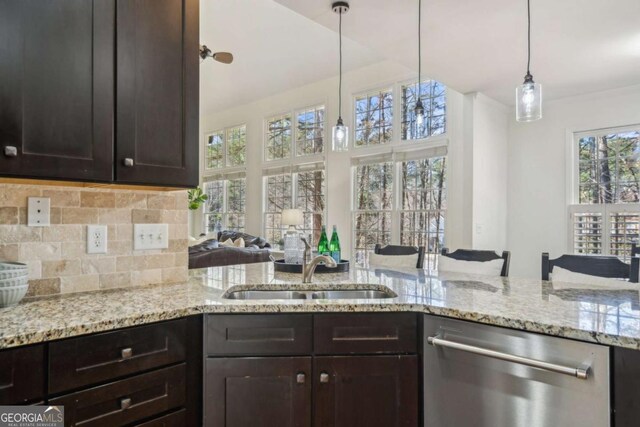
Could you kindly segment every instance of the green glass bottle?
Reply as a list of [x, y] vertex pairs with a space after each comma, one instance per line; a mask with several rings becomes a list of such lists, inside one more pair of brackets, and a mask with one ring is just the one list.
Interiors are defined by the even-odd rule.
[[330, 255], [329, 244], [326, 232], [326, 230], [325, 226], [322, 226], [321, 236], [320, 237], [318, 245], [318, 255]]
[[340, 262], [341, 258], [341, 251], [339, 239], [337, 231], [337, 226], [333, 224], [333, 229], [332, 234], [329, 245], [329, 249], [331, 253], [331, 257], [338, 263]]

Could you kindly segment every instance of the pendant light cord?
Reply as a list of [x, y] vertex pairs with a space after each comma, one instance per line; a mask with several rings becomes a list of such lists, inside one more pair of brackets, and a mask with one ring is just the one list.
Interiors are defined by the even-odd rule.
[[530, 68], [531, 46], [531, 25], [530, 4], [530, 0], [527, 0], [527, 13], [528, 27], [527, 40], [528, 45], [527, 66], [527, 75], [530, 75]]
[[340, 10], [339, 15], [339, 118], [341, 118], [341, 105], [342, 83], [342, 10]]
[[418, 84], [417, 82], [418, 90], [418, 101], [421, 97], [421, 80], [420, 82], [421, 76], [421, 6], [422, 0], [418, 0]]

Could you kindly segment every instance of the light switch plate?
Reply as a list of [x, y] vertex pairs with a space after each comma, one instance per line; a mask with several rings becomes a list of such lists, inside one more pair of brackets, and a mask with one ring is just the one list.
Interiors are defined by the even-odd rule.
[[41, 227], [50, 225], [50, 198], [34, 197], [28, 197], [28, 202], [27, 225], [33, 227]]
[[87, 253], [92, 254], [102, 254], [107, 253], [107, 225], [87, 225]]
[[168, 248], [168, 224], [134, 224], [134, 234], [133, 238], [134, 244], [134, 250], [142, 250], [161, 249]]

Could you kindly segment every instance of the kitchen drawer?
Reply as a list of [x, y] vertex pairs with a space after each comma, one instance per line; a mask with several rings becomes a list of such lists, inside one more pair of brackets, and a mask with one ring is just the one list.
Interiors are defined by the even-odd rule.
[[51, 343], [49, 347], [49, 393], [56, 393], [111, 380], [155, 368], [185, 360], [186, 319], [177, 320], [65, 340]]
[[72, 426], [118, 426], [136, 422], [184, 405], [186, 398], [185, 365], [182, 364], [161, 369], [122, 380], [49, 400], [50, 405], [64, 405], [65, 411], [65, 425]]
[[0, 351], [0, 404], [4, 405], [13, 404], [22, 404], [36, 399], [40, 399], [44, 396], [45, 382], [45, 370], [44, 345], [37, 345]]
[[326, 314], [316, 315], [314, 321], [314, 348], [316, 354], [378, 354], [401, 353], [417, 353], [417, 315], [410, 313], [348, 313], [346, 314]]
[[312, 350], [312, 315], [282, 314], [274, 315], [211, 315], [207, 316], [206, 333], [206, 351], [209, 356], [259, 355], [288, 355], [309, 354]]
[[182, 427], [186, 426], [186, 409], [181, 409], [177, 411], [139, 424], [135, 424], [134, 427]]

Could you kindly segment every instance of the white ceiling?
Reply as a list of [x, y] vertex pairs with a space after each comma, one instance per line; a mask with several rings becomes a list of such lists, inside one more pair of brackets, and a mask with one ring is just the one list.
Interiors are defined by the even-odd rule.
[[[271, 0], [201, 0], [200, 41], [214, 51], [228, 51], [234, 54], [234, 62], [228, 66], [209, 59], [200, 64], [201, 100], [201, 114], [209, 114], [222, 109], [244, 104], [271, 95], [333, 76], [337, 74], [337, 56], [338, 38], [335, 32]], [[344, 40], [344, 54], [350, 59], [345, 65], [345, 71], [374, 63], [383, 59], [381, 54], [350, 40]]]
[[[532, 54], [531, 71], [535, 80], [543, 85], [543, 96], [547, 100], [640, 83], [640, 0], [531, 0], [532, 30]], [[521, 83], [526, 72], [526, 0], [423, 0], [422, 50], [424, 74], [437, 79], [463, 93], [480, 91], [506, 104], [513, 104], [515, 86]], [[351, 0], [348, 24], [345, 17], [343, 31], [346, 36], [385, 55], [417, 70], [417, 0]], [[336, 29], [336, 19], [329, 7], [331, 0], [274, 0], [329, 28]]]
[[[214, 49], [234, 52], [235, 60], [231, 66], [208, 60], [201, 64], [201, 110], [203, 114], [241, 104], [336, 75], [337, 18], [330, 8], [331, 0], [201, 0], [201, 42]], [[640, 0], [532, 0], [532, 56], [531, 71], [536, 81], [542, 83], [544, 98], [548, 100], [640, 83]], [[423, 73], [463, 93], [480, 91], [506, 104], [513, 104], [514, 87], [522, 82], [526, 69], [526, 0], [423, 0]], [[391, 59], [417, 70], [417, 0], [350, 0], [351, 9], [344, 19], [346, 70], [355, 69], [385, 59]]]

